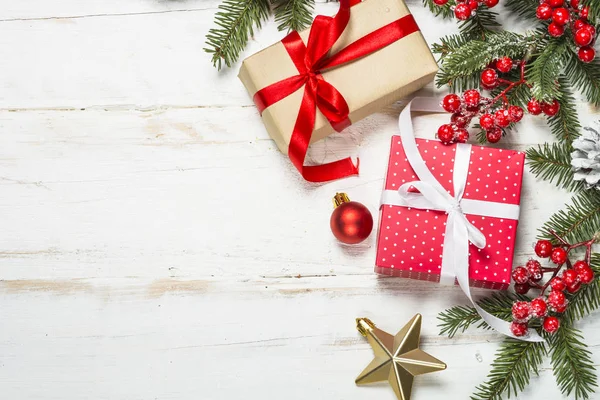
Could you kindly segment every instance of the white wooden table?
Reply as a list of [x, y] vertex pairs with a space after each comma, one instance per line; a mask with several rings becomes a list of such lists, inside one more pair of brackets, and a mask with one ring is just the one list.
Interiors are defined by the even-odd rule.
[[[1, 0], [0, 9], [0, 391], [2, 399], [145, 399], [394, 399], [392, 390], [385, 385], [357, 389], [353, 379], [371, 359], [371, 349], [354, 328], [356, 316], [368, 316], [384, 329], [395, 333], [414, 313], [424, 314], [422, 348], [449, 364], [446, 371], [417, 378], [413, 399], [465, 399], [484, 378], [500, 338], [494, 333], [473, 330], [452, 340], [438, 336], [436, 313], [466, 300], [460, 290], [418, 281], [380, 278], [373, 273], [375, 234], [361, 245], [346, 248], [335, 241], [328, 228], [332, 195], [343, 190], [376, 213], [386, 165], [390, 136], [395, 133], [400, 103], [315, 146], [308, 155], [316, 161], [352, 154], [361, 156], [361, 176], [322, 185], [306, 184], [269, 138], [246, 91], [236, 77], [237, 68], [216, 73], [202, 49], [218, 0], [24, 0]], [[563, 206], [569, 195], [526, 175], [516, 260], [527, 260], [539, 224]], [[528, 118], [503, 145], [519, 149], [552, 139], [542, 119]], [[415, 0], [410, 5], [430, 44], [456, 24], [439, 22]], [[548, 368], [522, 398], [557, 398], [559, 394]], [[252, 54], [282, 37], [272, 21], [255, 37], [244, 55]], [[429, 116], [416, 119], [419, 135], [429, 137], [446, 116]], [[600, 345], [600, 321], [596, 316], [581, 325], [595, 351]], [[317, 12], [334, 14], [336, 4], [318, 4]], [[584, 123], [600, 114], [581, 105]]]

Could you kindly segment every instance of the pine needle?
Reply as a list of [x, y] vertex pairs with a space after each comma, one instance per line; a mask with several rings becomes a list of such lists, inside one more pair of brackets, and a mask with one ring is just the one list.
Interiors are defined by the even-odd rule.
[[533, 85], [531, 92], [533, 97], [541, 102], [551, 102], [558, 97], [560, 93], [557, 81], [566, 59], [565, 55], [567, 48], [563, 39], [555, 39], [550, 41], [543, 48], [532, 63], [528, 64], [526, 76], [529, 83]]
[[581, 126], [579, 122], [577, 110], [575, 106], [576, 101], [568, 82], [564, 75], [558, 78], [560, 90], [558, 95], [556, 98], [560, 104], [559, 112], [554, 116], [548, 118], [548, 123], [552, 132], [561, 142], [569, 144], [580, 135]]
[[574, 52], [569, 52], [569, 58], [565, 67], [565, 72], [570, 84], [574, 87], [578, 88], [586, 97], [588, 101], [596, 106], [600, 106], [600, 60], [597, 58], [590, 63], [583, 63]]
[[208, 47], [204, 49], [208, 53], [212, 54], [212, 64], [220, 70], [223, 62], [229, 67], [238, 60], [240, 54], [246, 45], [250, 37], [254, 35], [254, 28], [260, 28], [262, 23], [268, 16], [270, 11], [269, 0], [224, 0], [222, 4], [217, 8], [220, 10], [216, 13], [214, 22], [217, 27], [210, 29], [206, 37], [206, 44]]
[[567, 205], [565, 209], [556, 213], [546, 222], [541, 230], [541, 236], [550, 239], [549, 230], [553, 230], [560, 236], [565, 238], [569, 243], [576, 243], [588, 240], [598, 234], [600, 227], [600, 191], [590, 190], [582, 191], [572, 198], [572, 204]]
[[312, 21], [312, 12], [314, 8], [314, 0], [271, 0], [272, 4], [274, 7], [275, 21], [279, 24], [277, 28], [281, 31], [301, 31], [308, 27]]
[[577, 191], [583, 188], [582, 182], [573, 180], [573, 172], [571, 164], [571, 155], [572, 147], [567, 145], [558, 143], [549, 144], [547, 143], [542, 146], [534, 147], [527, 149], [526, 153], [531, 172], [538, 178], [554, 183], [559, 187], [572, 191]]

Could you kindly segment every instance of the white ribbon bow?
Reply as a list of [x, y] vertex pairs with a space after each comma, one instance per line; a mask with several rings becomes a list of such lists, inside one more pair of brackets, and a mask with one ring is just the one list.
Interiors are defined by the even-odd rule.
[[[512, 333], [508, 322], [494, 316], [481, 308], [473, 298], [469, 284], [469, 241], [482, 250], [486, 245], [486, 239], [482, 232], [467, 220], [465, 213], [518, 220], [519, 206], [511, 204], [463, 199], [468, 173], [472, 145], [464, 144], [457, 144], [453, 172], [454, 198], [450, 195], [432, 174], [421, 157], [414, 136], [411, 117], [411, 107], [414, 111], [443, 112], [437, 99], [429, 98], [415, 98], [405, 108], [400, 115], [399, 122], [402, 141], [407, 159], [420, 180], [403, 184], [397, 191], [385, 190], [382, 196], [382, 204], [403, 206], [421, 209], [442, 211], [448, 214], [444, 239], [440, 283], [445, 284], [454, 284], [455, 279], [484, 321], [495, 330], [507, 336], [531, 342], [540, 342], [545, 341], [533, 330], [525, 337], [515, 337]], [[409, 192], [410, 187], [416, 188], [420, 193]]]

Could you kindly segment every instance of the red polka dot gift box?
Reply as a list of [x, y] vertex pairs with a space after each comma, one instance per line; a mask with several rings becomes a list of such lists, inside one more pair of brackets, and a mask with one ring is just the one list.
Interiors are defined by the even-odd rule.
[[[517, 226], [525, 155], [521, 152], [460, 144], [444, 145], [436, 140], [416, 139], [418, 152], [432, 175], [451, 196], [455, 197], [453, 181], [457, 146], [462, 146], [459, 151], [468, 153], [468, 169], [464, 190], [460, 204], [467, 220], [485, 236], [485, 245], [481, 249], [469, 243], [469, 281], [471, 286], [495, 289], [506, 289], [510, 283]], [[381, 207], [375, 271], [380, 274], [440, 282], [448, 217], [448, 212], [410, 206], [384, 203]], [[419, 180], [406, 155], [400, 136], [393, 136], [384, 194], [397, 192], [405, 184]], [[514, 211], [510, 219], [506, 215], [492, 216], [493, 212], [507, 207]], [[484, 212], [468, 213], [478, 208], [464, 206], [483, 205]], [[407, 192], [420, 193], [417, 189], [409, 185]], [[452, 254], [451, 248], [445, 252]]]

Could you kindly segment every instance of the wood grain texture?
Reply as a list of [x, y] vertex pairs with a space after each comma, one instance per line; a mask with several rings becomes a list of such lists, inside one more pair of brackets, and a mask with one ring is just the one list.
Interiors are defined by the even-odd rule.
[[[338, 245], [328, 230], [332, 194], [344, 190], [376, 212], [390, 143], [403, 103], [399, 103], [310, 148], [309, 158], [318, 162], [350, 154], [361, 158], [361, 176], [321, 185], [306, 184], [268, 138], [256, 111], [233, 70], [216, 73], [202, 47], [217, 6], [217, 0], [41, 1], [20, 2], [0, 0], [0, 108], [0, 391], [5, 399], [204, 399], [266, 398], [393, 399], [393, 392], [384, 385], [357, 389], [352, 380], [370, 360], [371, 350], [354, 329], [354, 318], [367, 315], [385, 330], [396, 331], [416, 312], [423, 314], [423, 349], [448, 363], [448, 371], [418, 378], [413, 399], [466, 398], [485, 377], [499, 338], [496, 334], [474, 330], [451, 340], [437, 335], [436, 314], [448, 306], [465, 303], [461, 290], [414, 281], [379, 277], [373, 274], [375, 235], [356, 247]], [[536, 182], [529, 172], [525, 177], [516, 261], [526, 261], [539, 224], [564, 205], [570, 196], [543, 182]], [[520, 149], [552, 138], [541, 119], [527, 118], [503, 146]], [[454, 24], [436, 21], [416, 0], [409, 3], [429, 42], [454, 29]], [[546, 366], [532, 388], [518, 398], [559, 398], [551, 372]], [[248, 55], [282, 38], [271, 22], [249, 43]], [[581, 324], [598, 364], [600, 323], [596, 316]], [[426, 137], [446, 116], [417, 116], [415, 123], [419, 136]], [[600, 112], [579, 104], [584, 123], [598, 118]], [[334, 14], [336, 4], [317, 4], [317, 12]]]

